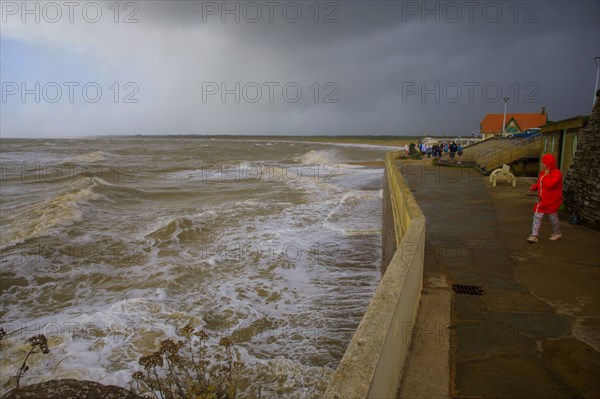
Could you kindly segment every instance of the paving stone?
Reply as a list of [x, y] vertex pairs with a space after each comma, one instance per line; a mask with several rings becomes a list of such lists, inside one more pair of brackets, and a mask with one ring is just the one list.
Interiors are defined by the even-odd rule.
[[522, 334], [526, 334], [540, 340], [551, 338], [557, 338], [569, 335], [573, 322], [573, 318], [569, 316], [552, 313], [502, 313], [494, 312], [489, 314], [489, 319], [506, 325]]
[[577, 390], [581, 397], [588, 398], [600, 398], [600, 353], [584, 343], [572, 337], [567, 337], [562, 339], [544, 341], [542, 344], [544, 358], [554, 371], [561, 375], [563, 379]]
[[[530, 233], [533, 198], [525, 194], [531, 181], [519, 178], [516, 187], [491, 187], [486, 178], [464, 174], [459, 180], [446, 178], [434, 182], [430, 175], [423, 179], [413, 179], [409, 184], [426, 218], [426, 274], [440, 275], [449, 286], [455, 284], [478, 285], [485, 291], [483, 296], [452, 295], [451, 364], [450, 392], [454, 398], [600, 398], [597, 387], [600, 349], [600, 233], [581, 226], [571, 226], [566, 223], [567, 215], [560, 214], [563, 239], [555, 242], [544, 238], [537, 244], [529, 244], [524, 240]], [[544, 220], [541, 231], [550, 233], [549, 221]]]
[[454, 327], [456, 347], [455, 359], [460, 362], [461, 361], [480, 358], [486, 358], [493, 355], [508, 354], [512, 354], [517, 355], [528, 352], [534, 352], [535, 344], [533, 338], [520, 334], [518, 330], [514, 330], [509, 326], [500, 323], [492, 322], [458, 322]]
[[465, 397], [509, 399], [530, 399], [534, 398], [553, 399], [578, 399], [578, 394], [569, 386], [548, 369], [538, 355], [533, 353], [519, 356], [510, 355], [490, 356], [489, 358], [459, 362], [456, 365], [456, 390], [453, 397]]

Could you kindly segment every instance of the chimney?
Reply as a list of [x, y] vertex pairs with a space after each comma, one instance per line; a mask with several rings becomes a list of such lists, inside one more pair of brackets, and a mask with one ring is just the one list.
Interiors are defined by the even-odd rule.
[[545, 111], [546, 107], [544, 106], [542, 106], [541, 109], [541, 114], [545, 114], [546, 112]]

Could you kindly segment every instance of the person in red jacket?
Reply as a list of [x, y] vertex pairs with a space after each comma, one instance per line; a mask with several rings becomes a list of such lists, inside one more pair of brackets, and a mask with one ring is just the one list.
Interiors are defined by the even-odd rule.
[[531, 236], [526, 240], [532, 243], [538, 242], [538, 234], [544, 214], [548, 214], [552, 225], [553, 233], [549, 239], [554, 241], [561, 238], [560, 225], [557, 214], [562, 202], [562, 193], [563, 179], [561, 171], [556, 166], [557, 163], [555, 157], [551, 154], [545, 154], [542, 158], [543, 169], [538, 178], [537, 182], [528, 189], [531, 191], [538, 191], [538, 201], [534, 207], [534, 213]]

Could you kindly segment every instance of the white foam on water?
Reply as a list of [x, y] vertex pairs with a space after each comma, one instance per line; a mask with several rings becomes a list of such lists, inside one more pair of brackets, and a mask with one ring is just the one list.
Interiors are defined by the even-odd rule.
[[94, 151], [89, 153], [88, 153], [69, 158], [67, 161], [68, 162], [78, 163], [95, 162], [101, 161], [106, 159], [109, 154], [103, 151]]
[[91, 179], [91, 182], [95, 183], [96, 185], [100, 185], [112, 187], [116, 187], [119, 185], [109, 182], [101, 177], [97, 176], [93, 176]]
[[[263, 180], [251, 184], [223, 185], [227, 189], [247, 190], [242, 194], [205, 203], [200, 200], [195, 208], [138, 207], [140, 212], [122, 220], [114, 219], [117, 239], [129, 243], [122, 260], [114, 264], [102, 257], [86, 265], [41, 273], [37, 277], [54, 279], [42, 286], [29, 276], [29, 286], [15, 287], [1, 296], [8, 300], [7, 315], [18, 319], [19, 307], [50, 303], [54, 308], [25, 313], [20, 322], [39, 325], [57, 324], [63, 326], [61, 334], [56, 334], [51, 346], [51, 363], [32, 372], [31, 376], [84, 378], [124, 386], [129, 384], [132, 372], [139, 369], [138, 357], [155, 350], [159, 339], [176, 336], [177, 330], [191, 320], [207, 329], [214, 341], [220, 334], [252, 331], [237, 345], [249, 367], [245, 373], [260, 386], [264, 386], [263, 397], [315, 398], [320, 397], [369, 300], [377, 281], [379, 257], [377, 232], [380, 188], [364, 189], [364, 185], [375, 186], [383, 171], [344, 165], [331, 178], [303, 173], [273, 183]], [[93, 187], [106, 186], [106, 182], [97, 179], [87, 186], [69, 190], [59, 201], [81, 210], [80, 220], [86, 219], [85, 206], [99, 198]], [[302, 165], [343, 160], [343, 154], [336, 151], [309, 152]], [[164, 175], [169, 179], [198, 179], [199, 170], [191, 169]], [[76, 286], [71, 302], [43, 299]], [[93, 231], [75, 238], [93, 244]], [[282, 164], [272, 169], [277, 174], [291, 169]], [[264, 330], [251, 330], [255, 325], [265, 325]], [[244, 388], [250, 395], [257, 386]], [[19, 297], [28, 297], [26, 305]]]
[[29, 239], [53, 233], [58, 229], [79, 222], [83, 219], [83, 205], [89, 205], [90, 201], [102, 198], [102, 196], [94, 191], [95, 182], [88, 182], [82, 180], [71, 185], [68, 190], [50, 197], [36, 204], [22, 206], [14, 210], [12, 214], [7, 217], [8, 222], [5, 228], [3, 241], [10, 245]]
[[369, 150], [382, 151], [397, 151], [404, 147], [386, 145], [374, 144], [345, 143], [338, 143], [323, 141], [313, 141], [291, 140], [284, 141], [277, 141], [276, 143], [282, 144], [286, 144], [290, 143], [289, 146], [293, 146], [296, 144], [302, 144], [305, 146], [323, 145], [336, 147], [347, 148], [357, 148]]
[[341, 147], [350, 148], [359, 148], [371, 150], [384, 151], [398, 151], [403, 147], [393, 146], [384, 145], [368, 144], [364, 144], [342, 143], [328, 143], [328, 144]]
[[305, 164], [321, 164], [334, 163], [340, 161], [340, 155], [338, 151], [334, 149], [320, 149], [318, 150], [311, 150], [299, 157], [299, 161]]
[[183, 170], [182, 171], [166, 173], [164, 176], [167, 180], [184, 181], [188, 180], [191, 181], [219, 181], [221, 177], [221, 173], [218, 169], [214, 168], [203, 168], [199, 169]]

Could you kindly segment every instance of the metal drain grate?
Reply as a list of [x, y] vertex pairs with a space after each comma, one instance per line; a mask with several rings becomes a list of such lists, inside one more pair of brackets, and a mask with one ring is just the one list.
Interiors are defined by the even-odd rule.
[[452, 288], [453, 290], [456, 294], [469, 295], [483, 295], [483, 291], [480, 286], [452, 284]]

